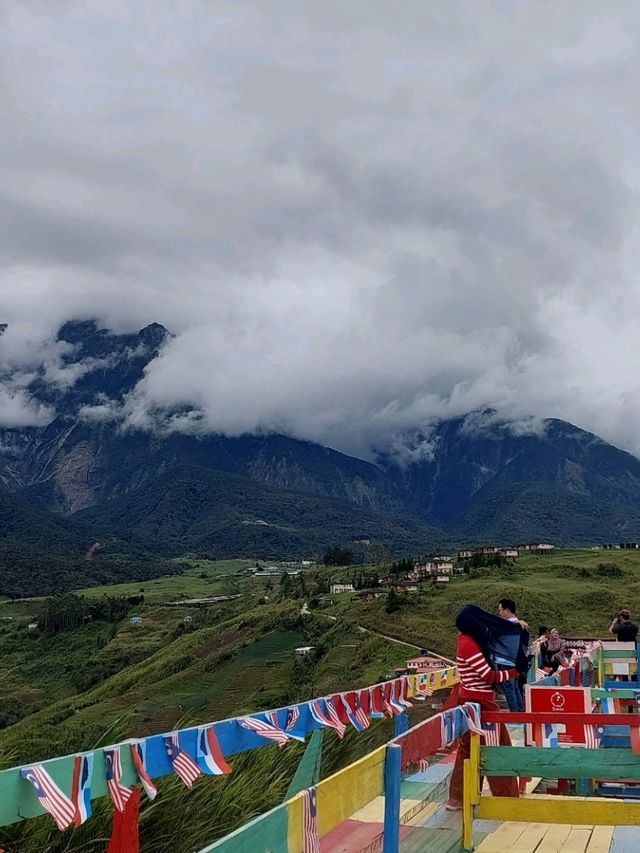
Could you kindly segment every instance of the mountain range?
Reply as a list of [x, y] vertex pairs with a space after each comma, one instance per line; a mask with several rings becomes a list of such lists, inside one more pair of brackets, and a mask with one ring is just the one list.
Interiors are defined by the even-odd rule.
[[499, 419], [495, 412], [479, 412], [429, 425], [429, 430], [406, 437], [406, 454], [380, 454], [371, 462], [282, 434], [224, 436], [124, 428], [117, 413], [171, 335], [156, 322], [133, 334], [113, 334], [94, 323], [70, 321], [58, 331], [58, 342], [63, 353], [54, 381], [44, 364], [29, 384], [29, 394], [53, 414], [45, 426], [0, 429], [0, 579], [0, 591], [12, 592], [19, 564], [22, 590], [41, 586], [47, 560], [82, 561], [73, 576], [135, 571], [144, 553], [149, 572], [166, 568], [165, 558], [189, 552], [219, 556], [294, 557], [318, 553], [331, 544], [367, 540], [388, 545], [396, 553], [421, 553], [460, 542], [547, 540], [566, 545], [635, 538], [640, 531], [640, 460], [589, 433], [561, 420], [537, 420], [524, 429]]

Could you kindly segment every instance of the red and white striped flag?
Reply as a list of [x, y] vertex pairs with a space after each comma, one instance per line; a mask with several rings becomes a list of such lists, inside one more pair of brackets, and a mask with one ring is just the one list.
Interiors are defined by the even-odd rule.
[[41, 764], [20, 769], [21, 777], [33, 785], [40, 805], [52, 816], [59, 830], [63, 832], [74, 820], [76, 809], [71, 799], [65, 795]]
[[303, 791], [303, 830], [304, 842], [303, 853], [320, 853], [320, 847], [317, 823], [317, 807], [316, 788], [312, 787]]
[[238, 723], [244, 728], [255, 733], [264, 738], [278, 744], [280, 748], [284, 747], [292, 735], [268, 722], [252, 717], [239, 718]]
[[132, 759], [142, 785], [146, 793], [148, 798], [152, 800], [156, 797], [158, 792], [156, 787], [148, 773], [146, 765], [146, 739], [131, 741], [131, 747]]
[[483, 723], [482, 726], [485, 746], [500, 746], [500, 737], [499, 724]]
[[[345, 736], [346, 727], [339, 718], [337, 712], [330, 699], [323, 700], [320, 699], [309, 702], [309, 709], [313, 718], [323, 726], [333, 728], [341, 740]], [[324, 703], [324, 709], [321, 703]]]
[[110, 795], [115, 807], [119, 812], [123, 812], [126, 804], [132, 794], [132, 790], [124, 785], [121, 780], [122, 774], [122, 768], [120, 752], [120, 746], [104, 749], [104, 758], [106, 771], [107, 787]]
[[171, 735], [162, 737], [170, 760], [175, 773], [177, 774], [187, 787], [191, 788], [198, 777], [202, 776], [202, 772], [198, 765], [190, 755], [180, 747], [178, 733], [172, 733]]

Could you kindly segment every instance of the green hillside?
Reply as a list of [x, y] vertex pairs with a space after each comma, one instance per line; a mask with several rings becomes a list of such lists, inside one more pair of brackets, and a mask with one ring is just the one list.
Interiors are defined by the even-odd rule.
[[[268, 591], [269, 603], [259, 604], [266, 590], [250, 579], [233, 574], [247, 562], [194, 562], [182, 577], [166, 577], [144, 585], [145, 602], [127, 603], [126, 596], [141, 595], [139, 584], [108, 588], [85, 589], [82, 607], [99, 615], [87, 622], [51, 634], [28, 626], [44, 608], [42, 601], [0, 602], [0, 707], [7, 710], [0, 724], [0, 761], [6, 766], [92, 747], [128, 736], [143, 735], [307, 699], [315, 695], [374, 683], [413, 653], [411, 649], [359, 630], [360, 626], [453, 655], [455, 643], [454, 615], [463, 603], [474, 602], [493, 610], [500, 595], [511, 594], [532, 626], [556, 624], [565, 634], [603, 635], [619, 606], [640, 607], [640, 552], [557, 551], [551, 558], [525, 557], [505, 567], [456, 576], [444, 591], [425, 584], [419, 593], [401, 597], [399, 611], [386, 613], [384, 598], [365, 605], [349, 594], [338, 596], [336, 606], [301, 617], [301, 605], [331, 576], [348, 576], [351, 568], [311, 570], [305, 576], [306, 597], [302, 598], [299, 580], [281, 601], [281, 586]], [[143, 806], [141, 834], [145, 853], [188, 853], [277, 803], [286, 790], [303, 749], [293, 744], [282, 750], [271, 747], [234, 759], [232, 778], [203, 780], [189, 793], [174, 779], [161, 780], [159, 800]], [[57, 852], [104, 851], [111, 813], [110, 803], [100, 803], [95, 817], [86, 827], [60, 836], [46, 817], [0, 831], [0, 845], [11, 851]], [[351, 731], [341, 745], [330, 732], [324, 740], [323, 775], [389, 738], [390, 724], [376, 724], [363, 736]], [[199, 606], [169, 604], [186, 598], [233, 591], [240, 597], [230, 602]], [[315, 645], [319, 657], [313, 662], [294, 658], [295, 645]], [[142, 617], [140, 626], [129, 622], [133, 613]]]

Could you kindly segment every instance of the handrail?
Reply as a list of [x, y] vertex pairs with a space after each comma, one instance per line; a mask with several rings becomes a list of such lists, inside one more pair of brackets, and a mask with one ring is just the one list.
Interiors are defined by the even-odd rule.
[[482, 711], [482, 722], [512, 724], [578, 724], [596, 726], [627, 726], [633, 728], [640, 728], [640, 715], [620, 714], [559, 713], [555, 712], [516, 712], [494, 711]]

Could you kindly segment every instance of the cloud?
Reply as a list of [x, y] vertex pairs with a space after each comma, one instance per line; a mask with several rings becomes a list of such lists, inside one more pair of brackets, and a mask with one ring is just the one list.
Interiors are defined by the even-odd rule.
[[[112, 329], [130, 331], [156, 320], [176, 333], [122, 407], [98, 399], [85, 417], [121, 417], [137, 427], [232, 432], [277, 429], [366, 456], [374, 449], [407, 448], [432, 420], [490, 407], [522, 426], [529, 416], [566, 418], [640, 454], [636, 316], [638, 312], [638, 167], [640, 55], [635, 46], [640, 10], [620, 2], [515, 3], [402, 3], [391, 15], [387, 2], [315, 3], [199, 2], [98, 0], [94, 4], [5, 2], [0, 58], [7, 132], [0, 139], [0, 320], [10, 325], [0, 340], [3, 375], [48, 363], [50, 381], [73, 382], [53, 344], [56, 328], [68, 318], [95, 318]], [[38, 422], [41, 415], [23, 387], [12, 402]]]

